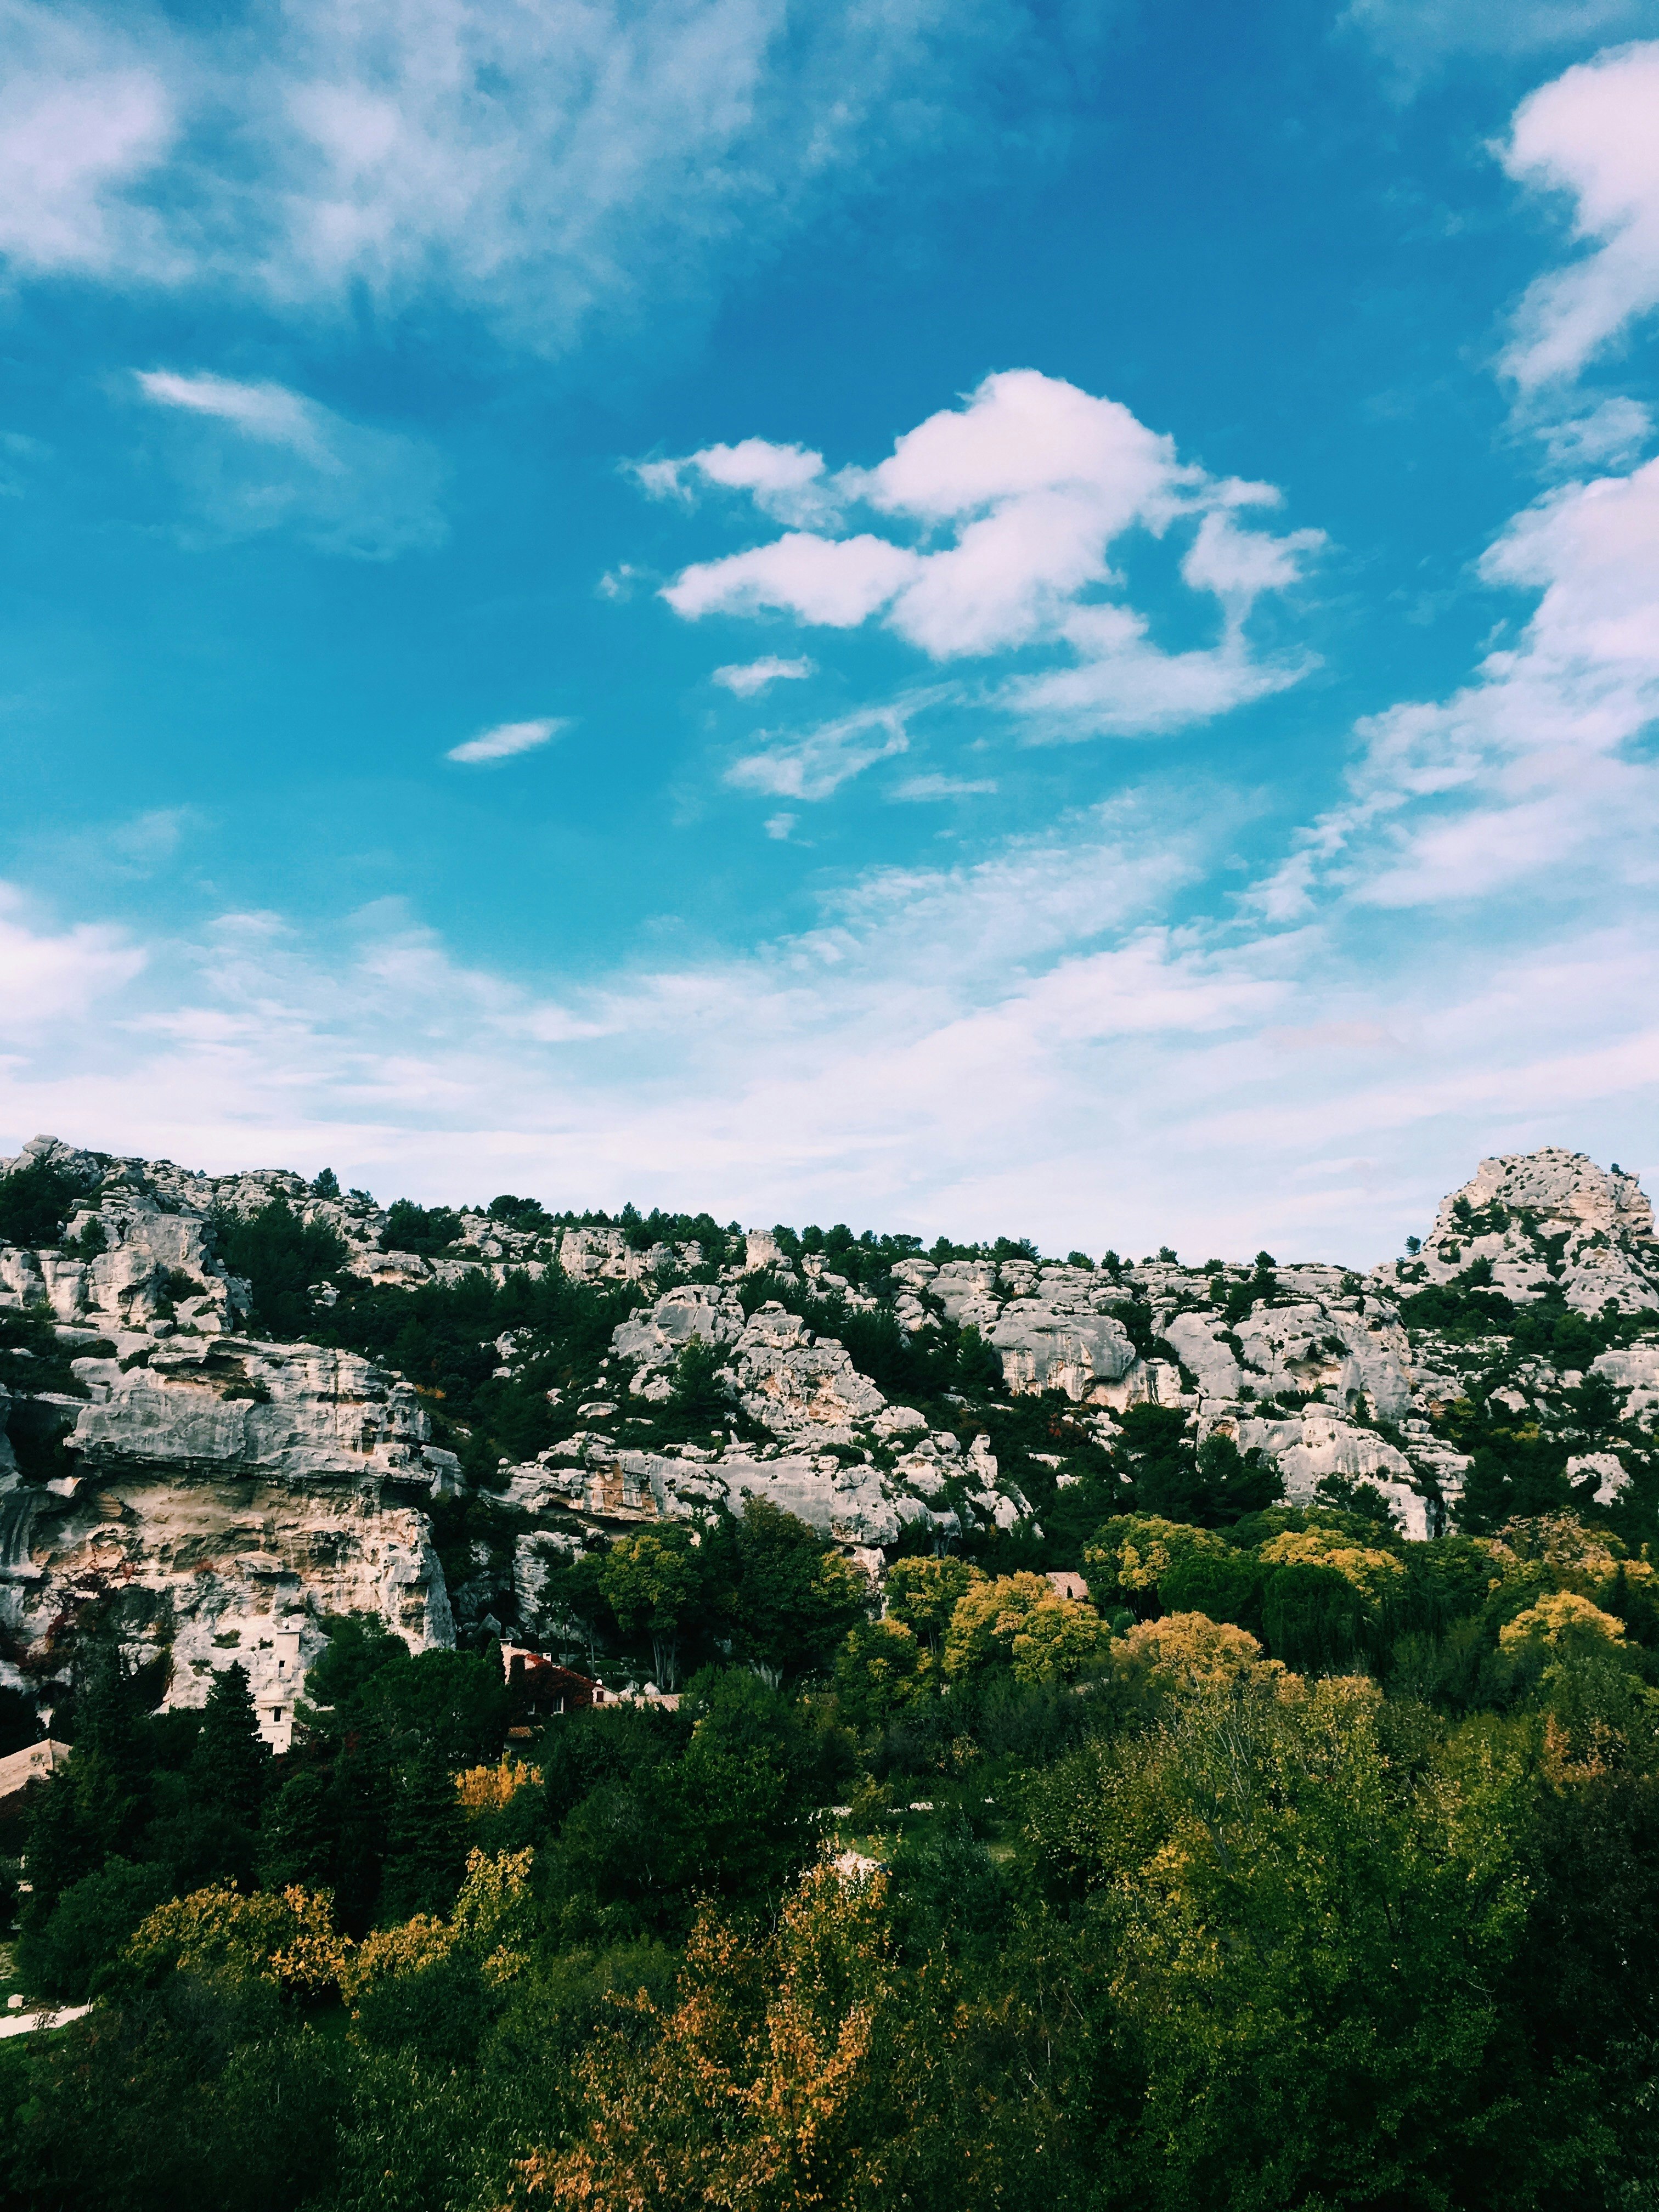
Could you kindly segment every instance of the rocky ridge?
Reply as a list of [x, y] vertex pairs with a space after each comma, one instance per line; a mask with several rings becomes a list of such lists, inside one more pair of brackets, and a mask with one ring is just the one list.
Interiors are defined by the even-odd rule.
[[[1274, 1462], [1291, 1502], [1346, 1484], [1382, 1500], [1411, 1536], [1437, 1534], [1454, 1518], [1476, 1452], [1550, 1445], [1579, 1500], [1613, 1510], [1648, 1492], [1659, 1383], [1659, 1255], [1650, 1206], [1634, 1177], [1558, 1149], [1485, 1161], [1404, 1258], [1364, 1272], [1273, 1261], [1051, 1263], [1012, 1246], [999, 1255], [804, 1248], [780, 1231], [654, 1239], [644, 1228], [464, 1210], [439, 1251], [388, 1249], [389, 1210], [279, 1170], [211, 1178], [173, 1165], [88, 1152], [37, 1138], [0, 1175], [55, 1175], [75, 1194], [52, 1243], [0, 1245], [0, 1681], [51, 1699], [87, 1607], [118, 1607], [134, 1656], [164, 1662], [171, 1703], [200, 1704], [214, 1668], [242, 1660], [272, 1741], [283, 1741], [326, 1613], [370, 1610], [419, 1648], [499, 1632], [557, 1645], [570, 1634], [552, 1589], [560, 1561], [627, 1528], [765, 1498], [809, 1521], [877, 1575], [897, 1545], [1036, 1541], [1122, 1447], [1135, 1407], [1161, 1407], [1194, 1446], [1218, 1436]], [[508, 1328], [474, 1348], [492, 1389], [551, 1437], [526, 1456], [479, 1455], [488, 1420], [453, 1420], [443, 1392], [339, 1341], [297, 1341], [255, 1328], [253, 1289], [219, 1257], [224, 1227], [272, 1208], [336, 1238], [342, 1263], [308, 1291], [314, 1334], [333, 1338], [360, 1310], [413, 1310], [415, 1292], [568, 1283], [618, 1314], [586, 1365], [549, 1325]], [[696, 1347], [712, 1416], [688, 1418], [688, 1354]], [[1047, 1408], [1041, 1450], [1015, 1416], [1026, 1402]], [[926, 1404], [907, 1404], [893, 1381], [934, 1374]]]

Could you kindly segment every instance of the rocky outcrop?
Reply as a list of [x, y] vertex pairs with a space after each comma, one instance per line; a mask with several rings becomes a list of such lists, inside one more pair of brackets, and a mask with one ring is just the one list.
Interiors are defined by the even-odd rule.
[[[8, 1445], [0, 1468], [0, 1680], [37, 1686], [47, 1704], [76, 1615], [89, 1604], [119, 1611], [134, 1659], [166, 1661], [169, 1705], [201, 1705], [213, 1670], [238, 1660], [248, 1668], [266, 1735], [283, 1741], [304, 1668], [323, 1644], [322, 1617], [355, 1609], [376, 1614], [417, 1650], [453, 1640], [449, 1602], [422, 1508], [459, 1480], [454, 1455], [431, 1446], [428, 1417], [408, 1384], [356, 1356], [313, 1346], [262, 1342], [229, 1334], [222, 1327], [235, 1293], [210, 1271], [196, 1224], [164, 1215], [149, 1249], [179, 1255], [220, 1289], [148, 1333], [132, 1325], [142, 1303], [127, 1293], [138, 1276], [125, 1266], [94, 1278], [113, 1334], [97, 1352], [70, 1361], [76, 1394], [49, 1393], [74, 1474], [45, 1482], [24, 1482]], [[71, 1344], [88, 1331], [65, 1328]]]
[[1421, 1285], [1453, 1283], [1476, 1269], [1509, 1298], [1522, 1304], [1558, 1291], [1570, 1306], [1584, 1314], [1599, 1314], [1608, 1304], [1626, 1313], [1659, 1309], [1659, 1256], [1652, 1208], [1637, 1178], [1617, 1169], [1604, 1170], [1585, 1155], [1551, 1147], [1532, 1154], [1497, 1156], [1484, 1161], [1468, 1182], [1443, 1201], [1420, 1254], [1378, 1272], [1407, 1297]]
[[[1634, 1178], [1561, 1150], [1492, 1158], [1443, 1205], [1421, 1248], [1364, 1274], [1325, 1265], [1042, 1262], [1025, 1253], [935, 1261], [913, 1251], [873, 1291], [763, 1231], [706, 1255], [696, 1243], [643, 1243], [641, 1226], [577, 1226], [461, 1210], [450, 1245], [428, 1255], [386, 1249], [392, 1215], [364, 1194], [323, 1190], [284, 1170], [216, 1177], [37, 1139], [0, 1173], [44, 1162], [79, 1192], [55, 1249], [0, 1248], [0, 1314], [29, 1315], [30, 1341], [0, 1342], [0, 1681], [30, 1683], [48, 1709], [84, 1608], [118, 1617], [133, 1656], [166, 1663], [170, 1703], [199, 1705], [216, 1667], [248, 1665], [267, 1733], [280, 1741], [327, 1614], [367, 1609], [422, 1649], [504, 1631], [533, 1638], [558, 1633], [556, 1567], [600, 1536], [765, 1498], [798, 1515], [869, 1567], [920, 1525], [935, 1541], [1036, 1522], [1031, 1498], [1077, 1481], [1060, 1452], [1020, 1452], [1003, 1466], [963, 1398], [892, 1404], [836, 1333], [868, 1312], [916, 1346], [989, 1347], [1007, 1394], [1058, 1393], [1043, 1419], [1110, 1446], [1138, 1405], [1178, 1412], [1194, 1445], [1218, 1434], [1274, 1461], [1293, 1502], [1330, 1479], [1373, 1488], [1413, 1537], [1446, 1527], [1468, 1469], [1452, 1410], [1478, 1404], [1522, 1429], [1570, 1435], [1580, 1401], [1612, 1408], [1616, 1425], [1571, 1453], [1568, 1477], [1606, 1504], [1624, 1497], [1659, 1420], [1659, 1319], [1601, 1331], [1557, 1358], [1553, 1316], [1659, 1310], [1659, 1255], [1650, 1206]], [[428, 1396], [354, 1352], [250, 1334], [251, 1291], [218, 1258], [215, 1222], [276, 1200], [339, 1237], [346, 1265], [315, 1297], [319, 1313], [356, 1279], [393, 1289], [548, 1270], [625, 1291], [634, 1308], [580, 1371], [545, 1389], [562, 1441], [496, 1475], [487, 1534], [450, 1553], [452, 1590], [432, 1544], [434, 1506], [465, 1488], [455, 1455], [434, 1444]], [[729, 1416], [706, 1433], [677, 1393], [693, 1342], [709, 1347]], [[481, 1347], [499, 1378], [519, 1378], [552, 1347], [516, 1326]], [[1486, 1329], [1480, 1293], [1545, 1315], [1524, 1355]]]

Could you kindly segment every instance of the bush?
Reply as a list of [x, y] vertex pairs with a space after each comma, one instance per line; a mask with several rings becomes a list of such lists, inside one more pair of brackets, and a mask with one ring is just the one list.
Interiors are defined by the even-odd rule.
[[431, 1256], [447, 1249], [459, 1236], [462, 1225], [459, 1214], [446, 1207], [426, 1208], [402, 1198], [390, 1206], [380, 1241], [383, 1249]]
[[309, 1286], [338, 1272], [348, 1255], [340, 1237], [324, 1222], [305, 1223], [283, 1198], [276, 1199], [255, 1214], [245, 1218], [221, 1211], [211, 1218], [218, 1256], [229, 1273], [246, 1279], [252, 1288], [254, 1323], [275, 1337], [301, 1338], [312, 1325], [313, 1309]]
[[1365, 1607], [1362, 1594], [1341, 1574], [1331, 1567], [1292, 1563], [1277, 1569], [1267, 1583], [1262, 1603], [1263, 1626], [1271, 1652], [1295, 1672], [1348, 1671], [1359, 1661], [1364, 1642]]
[[117, 1856], [66, 1890], [41, 1929], [27, 1935], [20, 1947], [20, 1968], [27, 1984], [39, 1994], [69, 2004], [86, 2002], [110, 1983], [120, 1955], [137, 1929], [167, 1898], [171, 1886], [165, 1868], [151, 1863], [131, 1863]]
[[46, 1160], [35, 1160], [0, 1179], [0, 1243], [30, 1249], [57, 1246], [64, 1223], [84, 1197], [86, 1187], [79, 1176]]

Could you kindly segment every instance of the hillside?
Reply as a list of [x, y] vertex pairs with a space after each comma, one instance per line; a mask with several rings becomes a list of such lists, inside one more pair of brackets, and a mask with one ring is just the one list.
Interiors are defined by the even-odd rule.
[[630, 1530], [765, 1499], [806, 1522], [877, 1579], [894, 1557], [950, 1549], [997, 1571], [1075, 1569], [1101, 1522], [1127, 1510], [1212, 1525], [1277, 1499], [1343, 1507], [1420, 1538], [1569, 1506], [1636, 1546], [1659, 1528], [1659, 1257], [1650, 1206], [1633, 1177], [1559, 1150], [1485, 1161], [1401, 1259], [1355, 1269], [1276, 1261], [1042, 1255], [1006, 1239], [989, 1249], [846, 1231], [724, 1229], [708, 1217], [573, 1218], [510, 1196], [475, 1211], [428, 1210], [273, 1170], [222, 1178], [37, 1139], [0, 1170], [0, 1681], [48, 1711], [71, 1666], [76, 1619], [116, 1612], [131, 1659], [163, 1666], [169, 1704], [195, 1706], [232, 1657], [247, 1665], [267, 1736], [287, 1742], [296, 1681], [325, 1645], [325, 1619], [367, 1611], [419, 1650], [503, 1638], [644, 1673], [646, 1645], [580, 1606], [574, 1565]]

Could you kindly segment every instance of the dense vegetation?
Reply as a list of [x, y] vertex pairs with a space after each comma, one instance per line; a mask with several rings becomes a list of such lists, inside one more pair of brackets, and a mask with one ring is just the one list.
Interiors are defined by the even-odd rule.
[[[545, 1604], [568, 1664], [684, 1688], [681, 1702], [544, 1715], [491, 1640], [514, 1623], [512, 1557], [532, 1521], [501, 1492], [505, 1468], [595, 1427], [625, 1448], [767, 1441], [725, 1378], [721, 1348], [692, 1338], [663, 1397], [635, 1398], [612, 1331], [670, 1282], [715, 1282], [740, 1240], [706, 1215], [562, 1215], [506, 1194], [478, 1217], [398, 1202], [386, 1248], [453, 1255], [496, 1227], [538, 1241], [562, 1225], [616, 1229], [655, 1273], [631, 1285], [513, 1270], [404, 1291], [350, 1274], [336, 1231], [286, 1200], [213, 1222], [220, 1259], [251, 1282], [258, 1329], [361, 1351], [408, 1376], [470, 1480], [431, 1515], [465, 1648], [415, 1656], [372, 1620], [333, 1620], [290, 1753], [264, 1753], [240, 1668], [219, 1674], [201, 1714], [157, 1711], [161, 1669], [128, 1671], [136, 1591], [112, 1590], [82, 1609], [74, 1683], [52, 1725], [75, 1751], [0, 1840], [0, 1916], [15, 1918], [15, 1984], [94, 2009], [71, 2027], [0, 2044], [0, 2209], [47, 2212], [196, 2203], [278, 2212], [934, 2206], [1111, 2212], [1357, 2209], [1639, 2212], [1659, 2195], [1659, 1461], [1594, 1360], [1651, 1332], [1655, 1316], [1575, 1312], [1557, 1289], [1517, 1304], [1479, 1263], [1401, 1303], [1447, 1382], [1429, 1418], [1472, 1461], [1454, 1534], [1407, 1545], [1375, 1489], [1331, 1478], [1312, 1506], [1286, 1507], [1275, 1467], [1218, 1433], [1199, 1448], [1181, 1408], [1134, 1405], [1106, 1443], [1060, 1392], [1011, 1395], [992, 1349], [924, 1293], [930, 1328], [899, 1328], [894, 1274], [916, 1239], [779, 1228], [779, 1261], [735, 1286], [745, 1311], [780, 1299], [945, 1442], [983, 1436], [1041, 1525], [907, 1530], [879, 1596], [805, 1526], [765, 1504], [600, 1539], [548, 1508]], [[1231, 1328], [1294, 1295], [1269, 1254], [1188, 1273], [1155, 1310], [1107, 1254], [1109, 1301], [1142, 1356], [1171, 1360], [1170, 1299]], [[0, 1316], [0, 1377], [72, 1400], [70, 1350], [40, 1315]], [[26, 1483], [62, 1473], [64, 1407], [20, 1394], [10, 1426]], [[9, 1198], [32, 1243], [58, 1237], [81, 1194], [54, 1170]], [[21, 1699], [0, 1698], [0, 1749], [30, 1733]], [[1591, 1453], [1615, 1452], [1626, 1480], [1604, 1506]], [[1035, 1258], [1011, 1239], [930, 1258]], [[1043, 1570], [1082, 1568], [1089, 1595], [1066, 1597]]]
[[1271, 1506], [1199, 1519], [1110, 1512], [1084, 1546], [1091, 1600], [957, 1557], [902, 1559], [889, 1570], [884, 1607], [808, 1530], [752, 1501], [744, 1520], [639, 1531], [586, 1565], [608, 1632], [653, 1654], [696, 1611], [718, 1656], [691, 1677], [678, 1711], [631, 1706], [532, 1718], [489, 1652], [410, 1654], [375, 1623], [340, 1620], [309, 1679], [310, 1717], [285, 1758], [264, 1753], [240, 1668], [220, 1675], [201, 1715], [149, 1711], [157, 1685], [125, 1671], [113, 1628], [86, 1635], [67, 1728], [76, 1749], [30, 1808], [19, 1974], [35, 1990], [97, 2003], [83, 2021], [0, 2045], [0, 2203], [24, 2212], [168, 2208], [708, 2207], [1171, 2208], [1633, 2208], [1651, 2203], [1659, 2137], [1659, 1613], [1651, 1563], [1565, 1515], [1409, 1547], [1375, 1516]]

